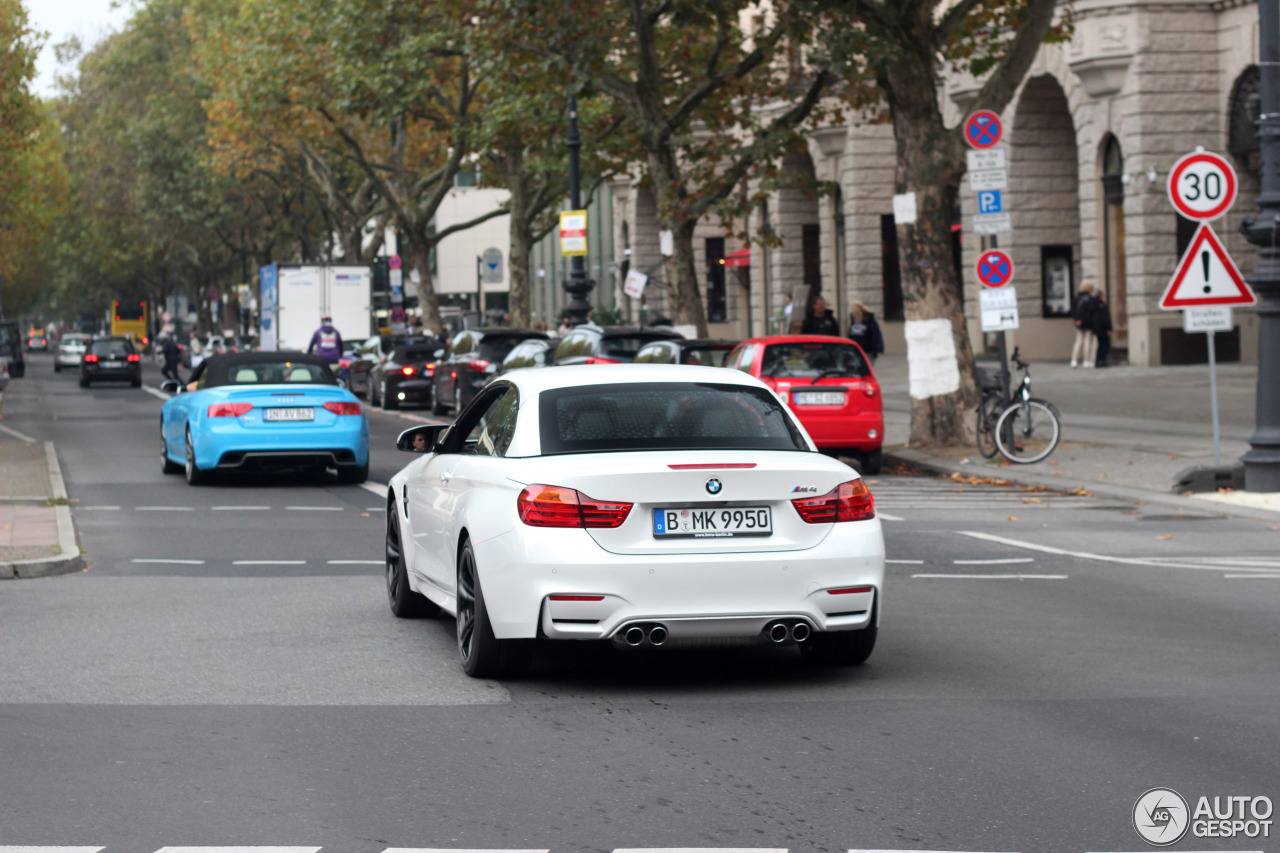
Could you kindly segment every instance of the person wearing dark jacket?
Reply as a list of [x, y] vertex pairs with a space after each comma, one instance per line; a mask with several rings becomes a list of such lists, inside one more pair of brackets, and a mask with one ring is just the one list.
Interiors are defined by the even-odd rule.
[[850, 323], [848, 337], [859, 345], [873, 363], [884, 350], [884, 344], [880, 328], [872, 312], [860, 301], [854, 301], [851, 306]]
[[1096, 367], [1106, 367], [1111, 344], [1112, 321], [1109, 306], [1106, 301], [1104, 293], [1100, 292], [1094, 297], [1091, 314], [1092, 331], [1097, 341]]
[[333, 325], [331, 316], [325, 315], [321, 319], [322, 324], [318, 330], [314, 333], [307, 350], [308, 353], [314, 353], [332, 364], [336, 364], [341, 359], [343, 351], [343, 341], [341, 335]]
[[164, 363], [162, 371], [162, 375], [167, 379], [182, 381], [178, 369], [181, 357], [181, 353], [175, 338], [171, 333], [164, 336], [161, 346]]
[[1071, 358], [1071, 367], [1094, 367], [1097, 339], [1093, 333], [1092, 312], [1094, 301], [1094, 283], [1086, 280], [1081, 285], [1072, 307], [1072, 315], [1076, 331]]
[[805, 317], [801, 330], [801, 334], [839, 336], [839, 327], [832, 311], [827, 309], [825, 301], [821, 296], [814, 301], [812, 313]]

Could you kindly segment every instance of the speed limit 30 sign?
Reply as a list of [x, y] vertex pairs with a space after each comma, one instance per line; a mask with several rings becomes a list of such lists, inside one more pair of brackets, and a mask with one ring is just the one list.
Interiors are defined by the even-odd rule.
[[1238, 183], [1235, 171], [1227, 160], [1219, 155], [1201, 150], [1187, 155], [1178, 160], [1169, 175], [1168, 192], [1171, 202], [1179, 213], [1189, 219], [1203, 221], [1215, 219], [1225, 214], [1235, 201]]

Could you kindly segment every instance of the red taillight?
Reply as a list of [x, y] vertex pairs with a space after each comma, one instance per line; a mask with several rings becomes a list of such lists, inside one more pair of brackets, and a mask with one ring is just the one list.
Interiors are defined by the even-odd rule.
[[140, 354], [130, 354], [125, 357], [128, 362], [140, 362], [141, 358]]
[[673, 470], [707, 470], [730, 469], [752, 469], [756, 467], [758, 463], [688, 463], [686, 464], [669, 464], [667, 467]]
[[88, 363], [95, 363], [99, 361], [99, 357], [95, 354], [86, 354], [84, 357], [84, 361]]
[[873, 587], [869, 586], [859, 586], [857, 587], [850, 587], [827, 590], [828, 594], [836, 595], [847, 594], [863, 594], [873, 592]]
[[873, 497], [862, 480], [856, 480], [841, 484], [825, 495], [813, 497], [793, 499], [792, 502], [803, 521], [812, 524], [865, 520], [875, 517]]
[[589, 602], [604, 601], [604, 595], [553, 595], [548, 596], [549, 601], [566, 602]]
[[402, 373], [406, 376], [411, 376], [415, 373], [415, 369], [411, 366], [407, 366], [402, 369]]
[[349, 367], [351, 363], [351, 359], [339, 359], [338, 366], [345, 369]]
[[586, 364], [618, 364], [623, 363], [618, 360], [594, 356], [590, 356], [585, 361]]
[[467, 366], [471, 369], [482, 373], [487, 371], [491, 365], [490, 361], [483, 359], [472, 359], [467, 362]]
[[323, 404], [324, 409], [332, 412], [337, 415], [362, 415], [362, 407], [358, 402], [338, 401], [331, 401]]
[[526, 487], [520, 494], [517, 501], [517, 509], [522, 522], [530, 526], [557, 527], [616, 528], [624, 522], [632, 507], [632, 503], [598, 501], [582, 494], [576, 490], [554, 486], [536, 484]]
[[436, 363], [427, 363], [424, 367], [424, 371], [433, 371], [436, 366]]
[[877, 389], [874, 383], [868, 381], [864, 383], [862, 389], [865, 396], [869, 398], [876, 397]]
[[208, 410], [208, 417], [212, 418], [221, 417], [239, 417], [254, 407], [251, 403], [218, 403], [210, 406]]

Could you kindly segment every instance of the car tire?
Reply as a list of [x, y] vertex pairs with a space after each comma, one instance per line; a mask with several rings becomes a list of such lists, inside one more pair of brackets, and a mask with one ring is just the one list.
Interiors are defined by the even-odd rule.
[[424, 596], [413, 591], [410, 587], [407, 575], [407, 566], [403, 551], [402, 538], [397, 506], [393, 503], [388, 508], [386, 531], [386, 576], [388, 600], [392, 613], [399, 618], [420, 618], [436, 615], [440, 608]]
[[360, 466], [346, 466], [338, 468], [338, 474], [339, 482], [345, 484], [361, 484], [367, 481], [369, 472], [369, 465], [367, 464]]
[[455, 416], [460, 415], [463, 407], [462, 392], [461, 386], [459, 384], [455, 384], [454, 395], [454, 404], [453, 409]]
[[460, 659], [464, 673], [473, 678], [507, 678], [517, 675], [527, 668], [532, 659], [533, 641], [528, 639], [496, 639], [487, 612], [473, 548], [467, 539], [463, 544], [458, 560], [457, 578], [456, 631]]
[[372, 407], [380, 407], [380, 400], [376, 392], [377, 392], [378, 384], [373, 382], [371, 378], [369, 383], [368, 392], [369, 405]]
[[810, 663], [820, 666], [850, 666], [862, 664], [869, 658], [875, 646], [878, 630], [876, 623], [878, 608], [878, 604], [872, 608], [870, 624], [865, 628], [854, 631], [819, 632], [812, 634], [808, 641], [800, 644], [800, 649], [803, 655]]
[[135, 378], [131, 380], [131, 386], [135, 388], [140, 388], [142, 384], [141, 377]]
[[388, 389], [385, 381], [381, 385], [380, 396], [382, 408], [386, 411], [393, 411], [399, 409], [399, 400], [388, 394]]
[[90, 380], [82, 377], [79, 381], [79, 386], [82, 388], [90, 388]]
[[882, 471], [883, 457], [882, 449], [875, 450], [862, 453], [860, 457], [861, 463], [861, 471], [862, 475], [871, 476], [877, 475]]
[[171, 460], [168, 455], [167, 443], [165, 436], [164, 422], [161, 419], [161, 461], [162, 473], [166, 475], [177, 474], [183, 470], [183, 466], [176, 463]]
[[54, 366], [55, 374], [59, 373], [63, 370], [62, 369], [61, 365], [60, 365], [55, 362]]
[[433, 384], [432, 391], [431, 414], [438, 416], [446, 415], [448, 411], [447, 405], [442, 404], [438, 386]]
[[184, 469], [186, 479], [189, 485], [194, 486], [205, 485], [211, 482], [213, 476], [211, 472], [199, 469], [196, 465], [193, 442], [189, 428], [186, 433], [186, 459]]

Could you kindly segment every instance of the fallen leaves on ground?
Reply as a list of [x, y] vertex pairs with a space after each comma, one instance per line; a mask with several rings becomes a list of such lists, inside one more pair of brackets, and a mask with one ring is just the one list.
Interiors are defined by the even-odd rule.
[[1090, 497], [1094, 497], [1093, 493], [1082, 487], [1075, 488], [1077, 489], [1061, 492], [1060, 494], [1064, 495]]
[[1217, 490], [1219, 493], [1224, 494], [1230, 493], [1236, 491], [1230, 487], [1219, 487]]
[[1007, 519], [1009, 521], [1016, 521], [1019, 519], [1015, 516], [1008, 516]]
[[1175, 535], [1159, 535], [1154, 537], [1157, 540], [1171, 540], [1175, 539]]
[[982, 485], [1005, 486], [1012, 485], [1009, 481], [1004, 479], [988, 477], [979, 477], [974, 475], [964, 476], [957, 472], [951, 474], [949, 479], [953, 481], [974, 485]]
[[1025, 504], [1033, 504], [1031, 503], [1039, 504], [1043, 502], [1038, 498], [1030, 497], [1032, 498], [1022, 498], [1021, 501]]

